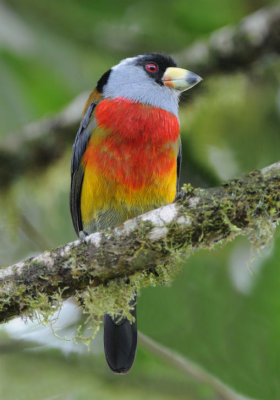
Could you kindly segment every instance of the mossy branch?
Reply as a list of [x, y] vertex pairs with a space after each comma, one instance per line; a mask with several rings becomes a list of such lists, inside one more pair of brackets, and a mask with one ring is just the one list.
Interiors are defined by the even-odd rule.
[[[261, 9], [257, 12], [245, 18], [234, 27], [226, 27], [214, 32], [207, 41], [196, 43], [174, 55], [179, 65], [200, 74], [204, 77], [210, 73], [229, 71], [233, 71], [241, 67], [245, 68], [268, 53], [280, 53], [280, 5]], [[28, 124], [19, 131], [9, 134], [7, 140], [0, 146], [0, 187], [5, 189], [19, 176], [26, 172], [47, 166], [62, 155], [67, 147], [72, 144], [80, 121], [81, 115], [88, 93], [82, 93], [67, 107], [60, 113], [50, 118]]]
[[[73, 296], [83, 304], [87, 312], [100, 316], [105, 312], [114, 314], [120, 309], [124, 309], [130, 299], [140, 287], [151, 283], [156, 284], [167, 279], [174, 270], [179, 258], [200, 249], [211, 249], [216, 243], [226, 243], [238, 235], [248, 235], [257, 247], [261, 247], [271, 238], [276, 223], [280, 217], [280, 162], [261, 170], [255, 170], [242, 178], [232, 180], [220, 187], [207, 189], [193, 188], [189, 185], [185, 186], [175, 202], [128, 221], [113, 230], [94, 233], [87, 237], [85, 242], [78, 240], [51, 251], [46, 252], [36, 257], [27, 259], [16, 264], [0, 270], [0, 321], [7, 321], [12, 317], [26, 314], [31, 315], [36, 311], [50, 311], [54, 304]], [[129, 308], [124, 312], [129, 313]]]
[[23, 127], [18, 132], [11, 132], [0, 148], [0, 185], [1, 189], [6, 190], [15, 179], [28, 171], [32, 171], [44, 168], [63, 155], [67, 147], [73, 144], [76, 133], [81, 119], [82, 111], [90, 92], [85, 92], [76, 97], [67, 107], [57, 114], [51, 117], [30, 123]]

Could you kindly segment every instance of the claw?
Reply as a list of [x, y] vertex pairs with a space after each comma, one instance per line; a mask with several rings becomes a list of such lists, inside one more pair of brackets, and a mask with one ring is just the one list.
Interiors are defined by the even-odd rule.
[[84, 231], [79, 231], [79, 236], [80, 240], [82, 240], [86, 245], [87, 241], [86, 243], [86, 237], [88, 234]]

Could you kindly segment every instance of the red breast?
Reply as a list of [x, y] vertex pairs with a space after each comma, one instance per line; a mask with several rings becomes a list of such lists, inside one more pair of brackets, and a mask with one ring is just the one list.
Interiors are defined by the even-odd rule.
[[96, 107], [95, 113], [98, 129], [105, 133], [98, 141], [92, 138], [84, 155], [83, 160], [87, 166], [97, 168], [101, 174], [111, 180], [117, 180], [120, 184], [128, 186], [134, 189], [140, 189], [145, 185], [149, 186], [152, 182], [165, 176], [169, 171], [173, 173], [177, 155], [175, 148], [179, 135], [179, 122], [177, 117], [169, 112], [156, 107], [145, 105], [121, 98], [102, 100]]

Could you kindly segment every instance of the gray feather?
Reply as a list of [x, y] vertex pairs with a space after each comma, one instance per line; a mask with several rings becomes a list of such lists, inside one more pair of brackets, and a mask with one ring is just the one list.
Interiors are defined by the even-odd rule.
[[93, 113], [94, 109], [97, 104], [95, 102], [90, 104], [82, 120], [74, 142], [71, 163], [71, 180], [70, 203], [70, 208], [73, 224], [77, 235], [79, 235], [79, 232], [83, 230], [83, 225], [81, 215], [80, 199], [84, 174], [84, 170], [81, 164], [81, 160], [83, 155], [85, 151], [92, 132], [96, 125], [95, 119], [93, 117]]

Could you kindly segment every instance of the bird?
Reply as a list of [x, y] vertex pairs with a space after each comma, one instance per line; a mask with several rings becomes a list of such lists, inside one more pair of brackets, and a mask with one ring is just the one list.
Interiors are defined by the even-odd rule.
[[[93, 232], [116, 227], [131, 218], [172, 202], [178, 192], [182, 157], [178, 111], [179, 97], [182, 92], [191, 88], [203, 80], [200, 76], [188, 70], [179, 68], [171, 56], [154, 52], [124, 59], [104, 73], [98, 81], [95, 89], [91, 92], [84, 108], [82, 119], [73, 145], [71, 168], [70, 210], [74, 228], [78, 236], [82, 239]], [[108, 315], [104, 315], [104, 350], [107, 363], [110, 369], [117, 374], [127, 373], [133, 365], [137, 344], [136, 296], [131, 305], [134, 319], [132, 323], [120, 314], [114, 318]]]

